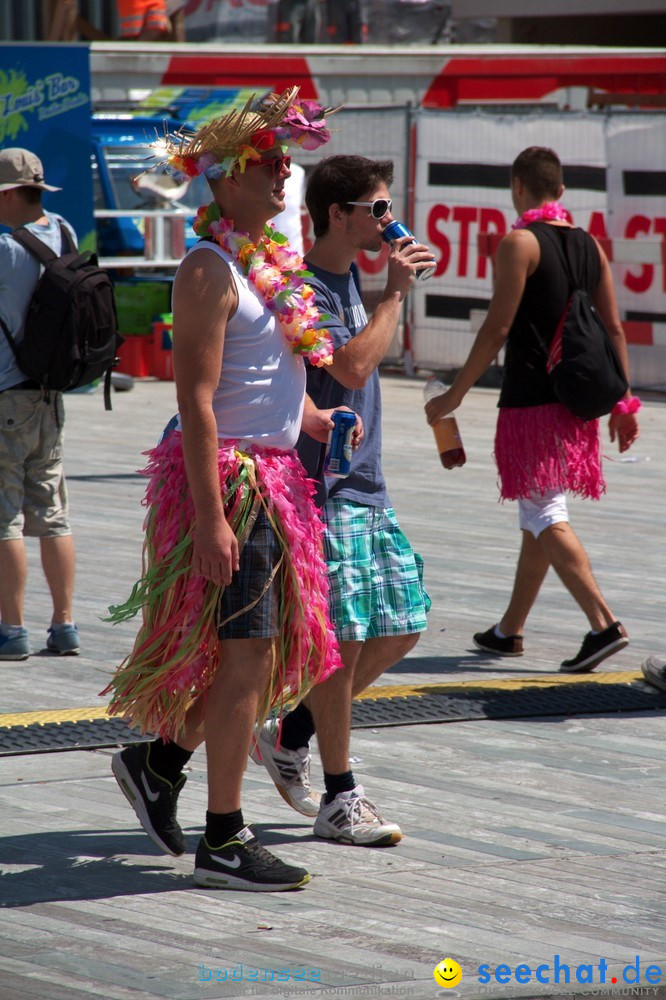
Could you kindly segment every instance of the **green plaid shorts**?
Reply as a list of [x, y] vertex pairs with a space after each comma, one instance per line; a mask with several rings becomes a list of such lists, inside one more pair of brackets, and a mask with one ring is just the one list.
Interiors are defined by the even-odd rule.
[[393, 509], [368, 506], [346, 500], [329, 499], [322, 512], [325, 528], [324, 543], [329, 575], [331, 618], [340, 641], [363, 641], [368, 638], [406, 634], [426, 630], [426, 615], [432, 603], [423, 587], [423, 559], [413, 549], [398, 524]]

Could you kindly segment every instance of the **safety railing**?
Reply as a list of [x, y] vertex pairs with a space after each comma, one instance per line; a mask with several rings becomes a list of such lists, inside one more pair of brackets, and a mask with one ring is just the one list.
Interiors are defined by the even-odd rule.
[[95, 219], [114, 219], [141, 220], [135, 229], [143, 236], [143, 253], [128, 253], [121, 256], [107, 257], [100, 258], [100, 265], [108, 269], [153, 269], [176, 270], [185, 253], [185, 240], [187, 219], [194, 214], [189, 210], [173, 208], [165, 210], [94, 210]]

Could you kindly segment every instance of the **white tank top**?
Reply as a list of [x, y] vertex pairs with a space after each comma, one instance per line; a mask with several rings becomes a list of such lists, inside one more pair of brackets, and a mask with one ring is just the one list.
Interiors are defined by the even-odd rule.
[[220, 439], [240, 439], [242, 448], [252, 444], [281, 449], [293, 448], [299, 435], [305, 396], [305, 366], [301, 357], [293, 354], [274, 314], [267, 308], [262, 296], [242, 273], [231, 255], [214, 243], [208, 242], [195, 244], [188, 253], [204, 250], [215, 252], [229, 266], [238, 294], [237, 310], [226, 326], [220, 379], [212, 402]]

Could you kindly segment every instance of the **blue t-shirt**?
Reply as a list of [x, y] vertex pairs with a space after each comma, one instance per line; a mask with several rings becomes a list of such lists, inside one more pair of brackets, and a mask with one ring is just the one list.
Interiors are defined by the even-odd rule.
[[[10, 235], [5, 233], [0, 236], [0, 316], [17, 342], [21, 342], [28, 307], [42, 270], [37, 260]], [[60, 222], [64, 223], [75, 243], [77, 237], [69, 224], [57, 214], [44, 212], [48, 222], [46, 226], [33, 223], [26, 225], [26, 229], [37, 237], [57, 254], [62, 253]], [[14, 355], [7, 339], [0, 328], [0, 391], [9, 388], [26, 380], [25, 374], [17, 367]]]
[[[302, 432], [296, 446], [300, 458], [309, 476], [317, 481], [319, 485], [315, 501], [322, 507], [328, 497], [343, 498], [370, 506], [387, 507], [389, 503], [381, 465], [381, 400], [379, 375], [376, 369], [362, 389], [348, 389], [336, 380], [325, 367], [318, 368], [307, 365], [307, 392], [319, 409], [347, 406], [362, 418], [364, 426], [364, 438], [359, 449], [353, 452], [350, 475], [343, 479], [323, 478], [323, 463], [326, 447]], [[314, 277], [306, 279], [313, 289], [319, 311], [332, 317], [321, 324], [330, 331], [335, 351], [343, 346], [364, 329], [368, 322], [363, 304], [351, 272], [341, 275], [327, 271], [305, 262]]]

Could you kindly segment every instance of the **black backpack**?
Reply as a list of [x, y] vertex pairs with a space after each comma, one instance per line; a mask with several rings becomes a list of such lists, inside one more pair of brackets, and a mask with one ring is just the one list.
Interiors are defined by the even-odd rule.
[[555, 227], [544, 226], [540, 232], [548, 232], [560, 255], [570, 287], [570, 296], [549, 346], [543, 345], [547, 353], [546, 368], [552, 387], [559, 401], [576, 416], [585, 420], [591, 420], [609, 413], [627, 391], [628, 383], [612, 342], [603, 322], [585, 289], [581, 287], [582, 282], [574, 277], [567, 244], [566, 253], [558, 233], [550, 232]]
[[18, 366], [28, 379], [35, 382], [47, 393], [52, 390], [68, 391], [86, 385], [103, 376], [105, 409], [110, 410], [111, 369], [117, 362], [117, 351], [124, 338], [118, 333], [113, 284], [108, 273], [99, 267], [96, 255], [87, 251], [80, 254], [66, 228], [60, 223], [63, 253], [59, 256], [23, 226], [15, 230], [11, 235], [45, 267], [29, 303], [22, 342], [17, 344], [2, 321], [0, 323], [14, 354]]

